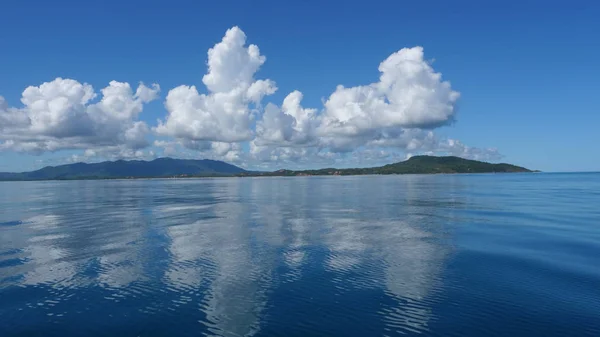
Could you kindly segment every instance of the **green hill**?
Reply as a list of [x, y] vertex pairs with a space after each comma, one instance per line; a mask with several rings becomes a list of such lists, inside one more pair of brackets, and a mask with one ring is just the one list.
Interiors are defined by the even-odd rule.
[[238, 174], [244, 176], [254, 175], [265, 176], [293, 176], [316, 175], [354, 175], [377, 174], [425, 174], [448, 173], [503, 173], [526, 172], [532, 172], [532, 171], [522, 167], [504, 163], [496, 164], [461, 158], [453, 156], [415, 156], [405, 161], [372, 168], [358, 168], [342, 169], [330, 168], [315, 170], [302, 170], [298, 171], [288, 170], [279, 170], [274, 172], [262, 173], [252, 173], [250, 172]]
[[451, 156], [442, 157], [428, 156], [415, 156], [405, 161], [387, 165], [374, 169], [379, 173], [383, 174], [414, 173], [503, 173], [526, 172], [532, 172], [526, 168], [504, 163], [494, 164], [480, 161], [464, 159], [459, 157]]
[[160, 158], [150, 161], [133, 160], [129, 161], [122, 160], [93, 163], [78, 163], [56, 166], [49, 166], [35, 171], [19, 173], [0, 173], [0, 180], [43, 180], [96, 179], [133, 178], [174, 177], [213, 176], [230, 176], [245, 172], [242, 168], [220, 161], [210, 160], [192, 160], [165, 158]]

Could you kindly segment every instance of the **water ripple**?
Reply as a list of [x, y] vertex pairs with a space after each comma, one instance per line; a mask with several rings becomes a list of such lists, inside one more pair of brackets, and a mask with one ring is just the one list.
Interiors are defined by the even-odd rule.
[[387, 336], [420, 334], [430, 336], [501, 336], [525, 334], [529, 336], [600, 336], [598, 320], [600, 270], [596, 259], [600, 254], [600, 229], [597, 225], [600, 183], [600, 175], [576, 175], [538, 175], [394, 176], [161, 180], [111, 181], [27, 182], [2, 184], [0, 198], [0, 336], [77, 336], [172, 336]]

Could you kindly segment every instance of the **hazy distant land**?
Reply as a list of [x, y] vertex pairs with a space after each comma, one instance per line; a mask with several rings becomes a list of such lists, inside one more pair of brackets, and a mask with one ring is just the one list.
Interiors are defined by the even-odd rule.
[[497, 164], [465, 159], [453, 156], [416, 156], [404, 161], [378, 167], [341, 169], [333, 168], [328, 168], [313, 170], [280, 170], [269, 172], [248, 171], [236, 166], [221, 161], [209, 160], [197, 160], [161, 158], [150, 161], [141, 161], [137, 160], [127, 161], [121, 160], [87, 164], [79, 163], [45, 167], [36, 171], [17, 173], [0, 173], [0, 180], [7, 181], [38, 180], [108, 179], [141, 178], [199, 177], [219, 177], [236, 176], [240, 177], [255, 176], [301, 176], [324, 175], [356, 175], [379, 174], [428, 174], [451, 173], [499, 173], [534, 172], [526, 168], [504, 163]]

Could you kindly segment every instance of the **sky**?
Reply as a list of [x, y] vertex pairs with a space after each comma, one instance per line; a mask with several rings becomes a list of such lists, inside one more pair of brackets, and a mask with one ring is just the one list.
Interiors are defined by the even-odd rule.
[[4, 0], [0, 30], [0, 171], [25, 171], [63, 163], [168, 157], [223, 160], [250, 169], [342, 167], [365, 167], [400, 161], [417, 154], [450, 155], [494, 162], [506, 162], [544, 171], [600, 171], [600, 94], [600, 4], [596, 1], [410, 1], [225, 1], [26, 1]]

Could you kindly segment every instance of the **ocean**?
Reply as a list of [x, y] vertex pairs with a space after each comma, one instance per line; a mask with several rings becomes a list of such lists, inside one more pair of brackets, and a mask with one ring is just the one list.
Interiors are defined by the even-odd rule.
[[0, 182], [0, 336], [385, 336], [408, 335], [441, 336], [600, 336], [600, 174], [592, 173], [493, 174], [183, 179], [10, 182]]

